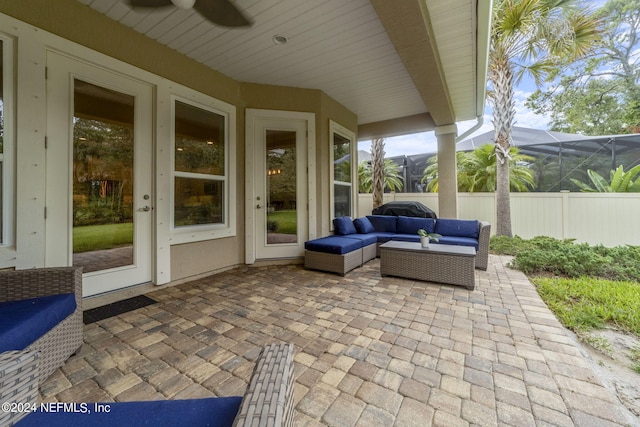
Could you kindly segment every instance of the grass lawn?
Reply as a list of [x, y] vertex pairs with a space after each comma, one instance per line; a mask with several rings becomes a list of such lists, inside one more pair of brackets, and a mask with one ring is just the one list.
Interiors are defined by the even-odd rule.
[[617, 328], [640, 336], [640, 284], [633, 282], [606, 280], [586, 277], [576, 278], [555, 278], [533, 277], [532, 281], [543, 299], [565, 326], [575, 331], [586, 331], [596, 328], [603, 328], [607, 323]]
[[133, 223], [123, 223], [119, 224], [98, 225], [75, 227], [73, 229], [73, 252], [76, 253], [98, 250], [109, 249], [122, 246], [131, 245], [133, 242]]
[[640, 247], [629, 246], [612, 248], [582, 244], [575, 244], [570, 240], [558, 240], [546, 237], [539, 237], [529, 240], [518, 238], [493, 237], [491, 241], [491, 253], [507, 254], [515, 256], [510, 265], [525, 272], [530, 278], [544, 301], [566, 327], [578, 333], [585, 332], [609, 325], [640, 337]]
[[270, 230], [278, 233], [289, 234], [297, 234], [297, 211], [293, 210], [280, 210], [282, 211], [271, 212], [267, 214], [267, 222], [274, 222], [278, 227], [274, 230]]

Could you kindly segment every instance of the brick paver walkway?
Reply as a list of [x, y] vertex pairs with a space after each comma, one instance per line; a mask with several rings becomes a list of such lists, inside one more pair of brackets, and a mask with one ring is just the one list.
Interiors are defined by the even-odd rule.
[[45, 383], [41, 391], [46, 401], [119, 401], [242, 395], [261, 346], [277, 340], [295, 343], [297, 424], [301, 426], [329, 425], [334, 426], [467, 426], [471, 425], [554, 426], [593, 426], [640, 425], [596, 375], [591, 363], [539, 298], [535, 290], [523, 274], [505, 268], [501, 259], [492, 255], [488, 272], [476, 271], [476, 290], [380, 276], [378, 259], [342, 277], [291, 266], [241, 268], [149, 294], [160, 303], [85, 327], [85, 344], [80, 354], [73, 357]]

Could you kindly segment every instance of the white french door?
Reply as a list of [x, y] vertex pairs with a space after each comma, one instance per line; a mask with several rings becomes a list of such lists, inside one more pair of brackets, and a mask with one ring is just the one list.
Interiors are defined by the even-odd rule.
[[152, 190], [153, 156], [153, 87], [134, 79], [58, 53], [47, 52], [47, 111], [46, 262], [47, 266], [78, 265], [83, 267], [83, 296], [89, 296], [151, 281], [153, 253], [152, 238], [153, 210]]
[[312, 117], [301, 113], [261, 110], [247, 110], [247, 157], [251, 156], [248, 162], [248, 183], [252, 184], [248, 192], [247, 204], [249, 228], [247, 235], [247, 245], [255, 250], [253, 254], [248, 249], [247, 254], [248, 261], [271, 259], [293, 258], [302, 256], [304, 252], [304, 243], [309, 237], [309, 181], [308, 170], [309, 130]]

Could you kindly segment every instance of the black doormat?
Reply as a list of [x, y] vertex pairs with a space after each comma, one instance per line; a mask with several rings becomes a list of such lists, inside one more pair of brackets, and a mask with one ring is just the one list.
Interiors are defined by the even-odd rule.
[[84, 324], [89, 324], [111, 317], [153, 304], [158, 302], [144, 295], [141, 295], [92, 309], [83, 312], [83, 320]]

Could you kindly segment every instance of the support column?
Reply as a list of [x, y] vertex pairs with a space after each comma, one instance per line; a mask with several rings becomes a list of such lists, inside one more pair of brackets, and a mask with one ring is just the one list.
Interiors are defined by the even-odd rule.
[[444, 218], [458, 218], [457, 191], [456, 143], [457, 127], [454, 123], [449, 125], [435, 127], [435, 134], [437, 138], [438, 150], [438, 176], [439, 180], [438, 185], [438, 201], [439, 217]]

